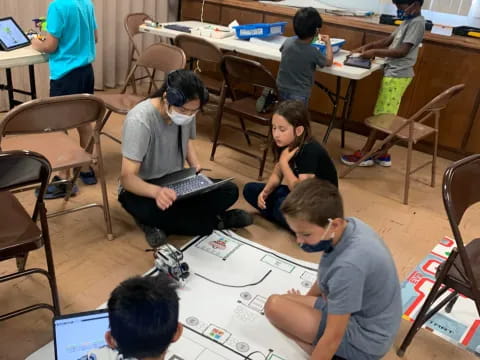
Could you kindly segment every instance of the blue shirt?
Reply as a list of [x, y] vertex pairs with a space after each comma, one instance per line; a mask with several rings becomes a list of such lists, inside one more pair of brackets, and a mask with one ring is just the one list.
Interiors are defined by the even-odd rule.
[[331, 252], [324, 254], [319, 265], [318, 278], [319, 288], [327, 298], [328, 314], [352, 314], [345, 335], [346, 339], [351, 346], [350, 351], [357, 353], [348, 354], [347, 359], [377, 359], [383, 356], [390, 348], [400, 325], [402, 313], [401, 293], [400, 286], [394, 262], [390, 252], [378, 234], [366, 224], [357, 218], [347, 218], [348, 224], [340, 240]]
[[49, 58], [50, 72], [50, 79], [55, 80], [59, 79], [74, 69], [90, 64], [94, 61], [96, 53], [94, 32], [97, 28], [93, 4], [90, 0], [55, 0], [49, 5], [47, 16], [47, 31], [53, 36], [58, 39], [58, 46], [55, 52], [51, 54]]

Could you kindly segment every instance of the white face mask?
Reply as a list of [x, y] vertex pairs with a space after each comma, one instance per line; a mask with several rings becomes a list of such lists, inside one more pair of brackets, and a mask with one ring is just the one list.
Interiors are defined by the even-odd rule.
[[179, 113], [172, 109], [170, 113], [167, 105], [167, 111], [166, 109], [167, 114], [170, 118], [176, 125], [181, 126], [185, 125], [189, 123], [195, 118], [195, 114], [193, 115], [187, 115]]

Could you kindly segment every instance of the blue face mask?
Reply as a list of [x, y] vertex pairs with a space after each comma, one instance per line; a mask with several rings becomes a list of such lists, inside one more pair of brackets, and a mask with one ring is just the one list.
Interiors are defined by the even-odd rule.
[[[317, 244], [311, 245], [303, 243], [300, 246], [303, 250], [310, 253], [314, 252], [318, 252], [325, 251], [323, 252], [327, 253], [331, 252], [334, 249], [333, 244], [333, 235], [332, 238], [328, 239], [320, 240]], [[328, 232], [330, 228], [332, 221], [333, 220], [329, 219], [329, 224], [327, 228], [322, 236], [323, 239]]]
[[408, 20], [412, 19], [416, 17], [416, 15], [406, 14], [405, 10], [399, 9], [397, 9], [397, 18], [401, 20]]

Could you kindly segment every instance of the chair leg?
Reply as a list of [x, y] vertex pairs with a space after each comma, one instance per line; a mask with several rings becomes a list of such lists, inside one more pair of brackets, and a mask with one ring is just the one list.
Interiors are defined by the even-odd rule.
[[210, 161], [214, 161], [214, 158], [218, 142], [219, 134], [220, 134], [222, 118], [223, 114], [223, 109], [225, 101], [226, 95], [226, 88], [223, 84], [222, 88], [220, 100], [217, 111], [214, 128], [214, 135], [212, 149], [210, 159]]
[[52, 250], [46, 213], [45, 205], [42, 203], [40, 211], [40, 221], [42, 230], [42, 234], [44, 241], [45, 254], [46, 258], [48, 273], [49, 274], [48, 278], [51, 291], [52, 301], [55, 315], [60, 315], [61, 311], [59, 300], [55, 271]]
[[103, 206], [104, 218], [106, 223], [107, 237], [108, 240], [113, 240], [114, 237], [112, 227], [110, 210], [109, 208], [108, 195], [105, 178], [105, 173], [104, 168], [103, 157], [101, 148], [100, 144], [99, 133], [95, 134], [95, 141], [97, 148], [99, 178], [101, 186], [102, 197], [103, 201]]
[[403, 200], [404, 204], [408, 204], [409, 189], [410, 183], [411, 162], [412, 158], [413, 146], [413, 141], [411, 137], [410, 138], [408, 142], [407, 160], [405, 177], [404, 192], [404, 198]]
[[24, 254], [16, 257], [16, 263], [18, 271], [24, 271], [25, 269], [26, 264], [28, 256], [28, 252]]
[[239, 117], [240, 122], [243, 133], [247, 142], [248, 146], [251, 146], [251, 141], [249, 136], [247, 130], [244, 120], [242, 117]]
[[260, 182], [262, 179], [264, 170], [267, 157], [269, 149], [270, 149], [272, 140], [272, 134], [271, 127], [269, 127], [269, 131], [266, 142], [262, 157], [260, 164], [259, 174], [258, 179]]
[[437, 157], [438, 149], [438, 141], [439, 135], [438, 128], [435, 133], [434, 147], [433, 152], [432, 166], [431, 183], [431, 187], [435, 187], [435, 183], [436, 179], [435, 180], [436, 170]]
[[149, 94], [151, 94], [154, 81], [155, 81], [156, 69], [153, 69], [152, 74], [152, 75], [149, 86], [148, 93]]
[[422, 326], [427, 319], [427, 313], [430, 308], [437, 298], [438, 293], [442, 291], [441, 286], [457, 255], [457, 251], [454, 249], [451, 253], [449, 257], [444, 264], [443, 268], [438, 275], [436, 280], [417, 316], [415, 320], [409, 330], [400, 347], [397, 351], [397, 355], [402, 358], [407, 348], [410, 344], [414, 337], [418, 331]]
[[458, 293], [447, 305], [445, 308], [445, 312], [447, 313], [451, 313], [451, 312], [453, 308], [453, 307], [458, 299]]

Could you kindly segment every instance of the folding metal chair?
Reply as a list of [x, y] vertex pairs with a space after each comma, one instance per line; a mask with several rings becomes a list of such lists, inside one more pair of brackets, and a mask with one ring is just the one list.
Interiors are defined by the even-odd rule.
[[[53, 304], [40, 303], [28, 306], [0, 315], [0, 322], [38, 309], [48, 309], [55, 315], [60, 315], [60, 308], [52, 252], [45, 206], [43, 198], [51, 172], [51, 167], [47, 159], [40, 154], [25, 151], [0, 152], [0, 219], [0, 261], [16, 258], [18, 271], [13, 273], [0, 276], [0, 283], [26, 276], [36, 274], [44, 275], [48, 280]], [[32, 216], [30, 216], [12, 192], [31, 185], [40, 186]], [[39, 249], [44, 246], [47, 265], [47, 270], [39, 268], [33, 268], [24, 270], [29, 252]], [[36, 225], [39, 219], [40, 228]]]
[[480, 237], [465, 244], [461, 235], [459, 226], [465, 212], [472, 206], [480, 201], [480, 188], [478, 184], [480, 177], [480, 155], [476, 154], [456, 162], [447, 169], [444, 175], [442, 192], [443, 196], [443, 201], [456, 244], [456, 248], [452, 251], [446, 261], [438, 267], [435, 282], [415, 320], [397, 352], [398, 356], [403, 356], [407, 348], [422, 325], [446, 305], [446, 312], [451, 311], [459, 295], [473, 300], [480, 317]]
[[[252, 88], [271, 88], [278, 99], [278, 92], [275, 79], [268, 69], [258, 62], [230, 55], [225, 55], [221, 64], [221, 70], [224, 76], [226, 86], [222, 90], [219, 107], [215, 124], [215, 132], [210, 160], [213, 161], [217, 147], [222, 145], [252, 157], [258, 160], [260, 164], [259, 173], [259, 179], [263, 178], [262, 177], [268, 152], [272, 142], [271, 125], [271, 121], [273, 114], [273, 110], [266, 113], [260, 113], [256, 111], [256, 97], [252, 95], [246, 95], [244, 91], [245, 87]], [[219, 142], [219, 135], [222, 126], [228, 126], [243, 133], [248, 144], [251, 146], [250, 135], [260, 138], [264, 141], [264, 148], [261, 156], [238, 147], [224, 142]], [[222, 117], [224, 112], [233, 114], [239, 117], [241, 128], [227, 124], [222, 124]], [[263, 134], [252, 130], [246, 129], [245, 119], [268, 128], [268, 134]], [[227, 93], [231, 96], [232, 102], [226, 102]]]
[[[340, 179], [345, 177], [365, 160], [370, 158], [374, 158], [383, 154], [396, 144], [403, 141], [408, 143], [407, 158], [407, 163], [405, 176], [404, 195], [404, 204], [408, 204], [408, 200], [410, 181], [410, 176], [414, 173], [428, 165], [432, 164], [431, 179], [431, 186], [435, 187], [435, 177], [438, 143], [440, 113], [448, 104], [450, 100], [461, 92], [465, 86], [463, 83], [452, 87], [437, 96], [408, 119], [391, 114], [382, 114], [367, 118], [365, 124], [374, 129], [383, 132], [387, 134], [386, 138], [382, 141], [353, 165], [341, 172]], [[434, 134], [433, 156], [431, 160], [411, 171], [413, 145], [419, 141]], [[433, 127], [424, 124], [432, 115], [434, 118], [434, 123]]]
[[[108, 239], [112, 240], [113, 236], [104, 171], [102, 152], [100, 144], [100, 130], [105, 112], [105, 106], [102, 100], [95, 96], [88, 94], [81, 94], [47, 98], [29, 101], [18, 106], [9, 112], [0, 123], [0, 144], [1, 150], [10, 150], [27, 149], [41, 154], [48, 159], [54, 171], [73, 169], [73, 178], [67, 181], [68, 190], [65, 201], [69, 200], [72, 188], [78, 177], [82, 166], [91, 165], [97, 161], [98, 168], [97, 174], [100, 182], [103, 200], [102, 204], [93, 203], [70, 209], [63, 210], [49, 215], [51, 217], [95, 207], [102, 207], [106, 226]], [[75, 139], [66, 134], [67, 130], [80, 127], [91, 123], [95, 124], [92, 136], [89, 141], [87, 146], [84, 150]], [[96, 156], [91, 155], [94, 145], [96, 149]]]
[[[108, 111], [107, 112], [100, 128], [101, 134], [108, 137], [116, 142], [121, 144], [121, 140], [103, 130], [112, 112], [124, 115], [137, 104], [146, 97], [126, 93], [129, 82], [133, 79], [138, 68], [152, 69], [163, 72], [168, 73], [174, 70], [183, 69], [186, 63], [186, 56], [182, 49], [175, 46], [161, 43], [157, 43], [152, 45], [146, 49], [144, 51], [133, 65], [128, 75], [124, 86], [119, 94], [99, 94], [98, 96], [104, 101]], [[157, 90], [157, 86], [153, 83], [155, 90]]]

